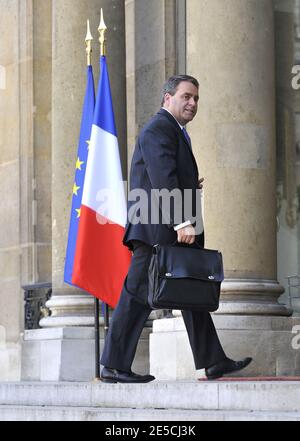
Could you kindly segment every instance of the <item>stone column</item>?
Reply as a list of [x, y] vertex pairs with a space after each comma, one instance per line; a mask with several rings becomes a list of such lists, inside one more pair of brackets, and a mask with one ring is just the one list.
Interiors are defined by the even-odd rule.
[[[284, 289], [277, 281], [276, 240], [276, 155], [275, 132], [275, 81], [273, 11], [272, 1], [247, 0], [228, 0], [224, 9], [219, 0], [199, 1], [188, 1], [187, 16], [187, 61], [188, 71], [200, 80], [200, 103], [198, 116], [190, 127], [194, 147], [200, 168], [200, 174], [205, 177], [204, 202], [206, 241], [206, 247], [221, 249], [224, 258], [225, 278], [222, 289], [222, 303], [217, 313], [267, 315], [288, 315], [289, 311], [283, 306], [278, 304], [277, 299]], [[214, 35], [211, 39], [212, 28]]]
[[[300, 120], [299, 116], [300, 106], [299, 91], [291, 88], [291, 72], [293, 64], [298, 64], [300, 44], [298, 38], [300, 28], [299, 1], [280, 1], [275, 3], [275, 9], [274, 13], [275, 21], [276, 74], [276, 81], [277, 99], [276, 103], [277, 121], [277, 182], [278, 216], [277, 252], [278, 258], [278, 278], [286, 290], [280, 300], [289, 301], [288, 276], [299, 274], [299, 224], [298, 213], [299, 207], [297, 189], [300, 183], [300, 168], [298, 164], [296, 149], [300, 139]], [[292, 297], [291, 302], [293, 313], [300, 312], [300, 298], [295, 298], [297, 290], [292, 287], [291, 292]], [[291, 283], [295, 284], [296, 280], [292, 278]]]
[[[20, 333], [23, 327], [22, 318], [22, 294], [21, 287], [23, 275], [21, 261], [23, 256], [30, 247], [31, 235], [31, 226], [30, 224], [25, 238], [23, 234], [23, 223], [27, 224], [27, 220], [22, 209], [22, 195], [27, 200], [26, 187], [27, 181], [22, 179], [23, 163], [29, 162], [32, 155], [32, 126], [25, 127], [25, 120], [32, 120], [32, 60], [31, 33], [32, 16], [25, 16], [24, 9], [30, 15], [31, 9], [31, 3], [26, 1], [21, 4], [17, 1], [0, 0], [0, 30], [2, 37], [0, 43], [0, 147], [1, 152], [0, 165], [0, 178], [2, 186], [2, 196], [0, 202], [1, 217], [0, 222], [1, 233], [0, 238], [0, 381], [17, 381], [20, 377]], [[20, 40], [19, 26], [24, 30]]]
[[108, 29], [107, 38], [108, 66], [119, 65], [118, 70], [110, 69], [113, 94], [118, 105], [116, 109], [116, 116], [120, 145], [124, 157], [126, 133], [124, 117], [125, 107], [125, 75], [125, 67], [124, 38], [124, 9], [120, 0], [112, 2], [107, 0], [100, 1], [80, 0], [54, 0], [53, 5], [53, 58], [52, 81], [52, 274], [53, 294], [47, 305], [51, 310], [51, 316], [41, 320], [42, 327], [65, 326], [84, 326], [93, 324], [93, 312], [94, 298], [81, 290], [73, 288], [63, 282], [64, 263], [69, 223], [71, 200], [71, 190], [73, 183], [82, 107], [86, 76], [86, 61], [84, 40], [86, 32], [86, 19], [90, 18], [92, 34], [94, 38], [93, 47], [93, 63], [96, 85], [99, 77], [99, 56], [98, 29], [100, 18], [100, 8], [103, 7], [105, 19]]
[[165, 79], [175, 73], [175, 54], [176, 50], [175, 33], [175, 4], [174, 0], [135, 0], [125, 0], [126, 20], [126, 68], [127, 90], [127, 116], [128, 138], [128, 165], [130, 166], [131, 159], [136, 139], [140, 130], [150, 117], [159, 110], [161, 101], [161, 89]]
[[[297, 354], [291, 345], [293, 325], [300, 322], [287, 316], [292, 312], [276, 301], [284, 289], [277, 281], [276, 242], [276, 195], [275, 100], [273, 6], [271, 0], [226, 0], [188, 0], [187, 5], [187, 73], [198, 78], [200, 85], [199, 113], [189, 128], [200, 173], [204, 178], [204, 221], [206, 236], [206, 247], [221, 250], [224, 258], [225, 280], [223, 284], [220, 308], [213, 316], [214, 321], [226, 353], [229, 357], [237, 359], [250, 355], [255, 361], [240, 375], [294, 375], [298, 373]], [[150, 371], [160, 379], [189, 378], [200, 374], [195, 369], [182, 318], [178, 312], [174, 319], [157, 320], [154, 324], [150, 342]]]

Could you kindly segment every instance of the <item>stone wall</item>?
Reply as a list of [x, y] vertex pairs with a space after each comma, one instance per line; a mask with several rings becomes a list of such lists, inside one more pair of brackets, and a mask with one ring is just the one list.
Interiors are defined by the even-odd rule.
[[0, 62], [2, 74], [0, 93], [0, 179], [3, 184], [0, 204], [2, 214], [0, 222], [1, 233], [0, 244], [0, 378], [9, 379], [17, 379], [20, 375], [20, 334], [23, 330], [24, 314], [22, 285], [43, 281], [51, 281], [51, 60], [52, 56], [51, 17], [52, 0], [41, 1], [35, 0], [0, 0], [0, 28], [2, 37], [0, 44]]

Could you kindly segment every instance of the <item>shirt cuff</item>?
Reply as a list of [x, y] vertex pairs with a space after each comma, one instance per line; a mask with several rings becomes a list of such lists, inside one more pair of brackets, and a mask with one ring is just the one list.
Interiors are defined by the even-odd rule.
[[189, 225], [191, 225], [191, 221], [189, 220], [187, 221], [183, 222], [185, 223], [178, 224], [178, 225], [174, 227], [175, 232], [176, 231]]

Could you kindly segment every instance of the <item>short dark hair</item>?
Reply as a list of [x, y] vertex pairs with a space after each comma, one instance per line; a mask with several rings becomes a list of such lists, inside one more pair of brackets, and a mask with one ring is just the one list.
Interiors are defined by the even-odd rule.
[[164, 85], [162, 91], [162, 100], [161, 105], [164, 105], [165, 98], [165, 94], [168, 93], [173, 96], [176, 92], [178, 86], [181, 82], [186, 81], [191, 83], [198, 88], [199, 88], [199, 83], [196, 78], [193, 77], [188, 75], [174, 75], [169, 78]]

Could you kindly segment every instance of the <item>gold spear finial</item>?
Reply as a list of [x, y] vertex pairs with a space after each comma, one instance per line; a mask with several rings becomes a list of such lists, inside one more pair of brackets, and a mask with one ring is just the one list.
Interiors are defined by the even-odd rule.
[[89, 20], [87, 20], [87, 32], [85, 41], [86, 43], [87, 62], [87, 65], [90, 66], [91, 64], [92, 43], [93, 38], [90, 31], [90, 27]]
[[101, 14], [99, 27], [98, 29], [100, 36], [99, 40], [100, 44], [100, 54], [101, 56], [105, 56], [106, 54], [106, 48], [105, 41], [106, 43], [105, 33], [107, 29], [103, 17], [103, 10], [101, 7]]

